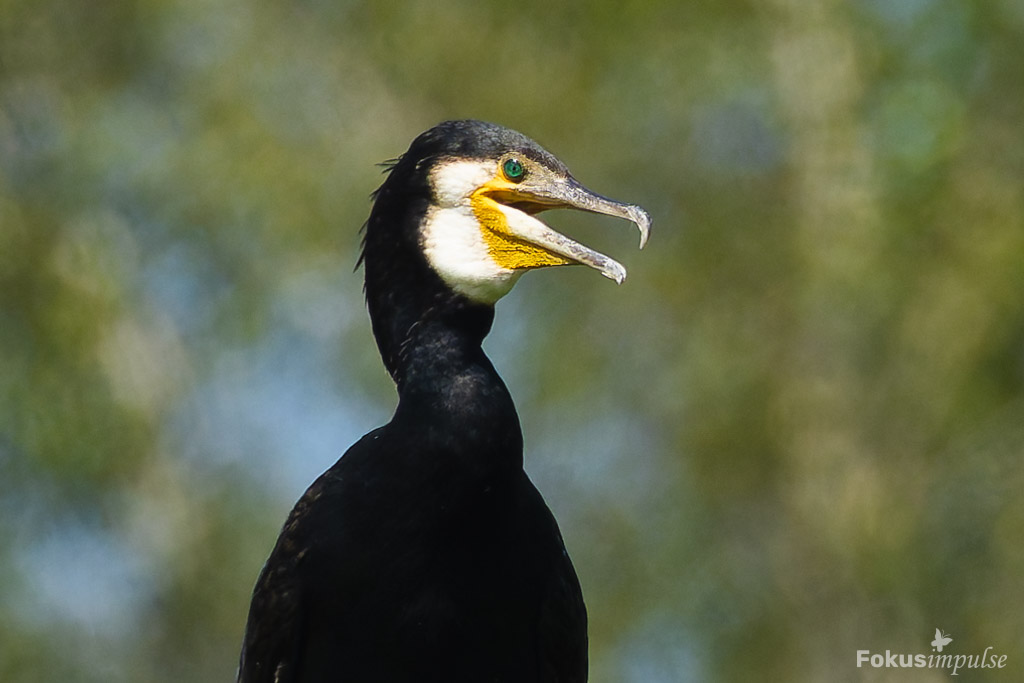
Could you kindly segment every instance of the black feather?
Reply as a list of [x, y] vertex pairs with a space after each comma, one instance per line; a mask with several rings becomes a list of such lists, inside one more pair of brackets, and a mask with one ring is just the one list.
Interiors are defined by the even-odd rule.
[[363, 437], [306, 491], [291, 513], [255, 587], [243, 646], [238, 680], [246, 683], [340, 681], [351, 683], [581, 683], [587, 679], [586, 613], [577, 579], [554, 518], [523, 470], [521, 430], [512, 398], [480, 346], [493, 321], [493, 307], [474, 302], [449, 289], [428, 265], [419, 247], [418, 228], [432, 199], [427, 173], [438, 159], [494, 157], [512, 150], [561, 167], [560, 163], [522, 135], [488, 123], [460, 121], [443, 123], [416, 138], [409, 150], [389, 167], [364, 230], [362, 256], [367, 304], [381, 356], [399, 388], [399, 403], [391, 422]]

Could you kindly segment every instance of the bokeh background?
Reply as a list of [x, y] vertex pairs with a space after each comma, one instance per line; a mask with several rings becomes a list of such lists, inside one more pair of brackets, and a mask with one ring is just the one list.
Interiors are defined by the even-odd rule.
[[375, 3], [337, 0], [0, 0], [0, 680], [7, 682], [232, 681], [252, 584], [293, 501], [361, 434], [389, 419], [396, 396], [373, 347], [355, 261], [380, 161], [398, 156], [417, 133], [445, 118], [479, 117], [520, 129], [557, 154], [593, 189], [649, 208], [656, 228], [644, 253], [628, 225], [599, 217], [550, 214], [553, 225], [624, 261], [631, 274], [621, 288], [582, 268], [531, 273], [501, 303], [487, 349], [516, 397], [525, 431], [528, 470], [559, 519], [590, 604], [593, 681], [941, 681], [949, 672], [857, 669], [855, 651], [928, 653], [936, 626], [954, 638], [946, 653], [1006, 653], [1007, 669], [970, 673], [971, 681], [1024, 679], [1024, 6], [1018, 0], [664, 1]]

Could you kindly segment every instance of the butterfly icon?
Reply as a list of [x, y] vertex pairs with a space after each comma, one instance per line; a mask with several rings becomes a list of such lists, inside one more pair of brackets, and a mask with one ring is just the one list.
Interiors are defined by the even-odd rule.
[[936, 628], [935, 633], [935, 638], [931, 643], [932, 647], [938, 652], [941, 653], [944, 646], [948, 645], [953, 639], [947, 634], [943, 634], [940, 629]]

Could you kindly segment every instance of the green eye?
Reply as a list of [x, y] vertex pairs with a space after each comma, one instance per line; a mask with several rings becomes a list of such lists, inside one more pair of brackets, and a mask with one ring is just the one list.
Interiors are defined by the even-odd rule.
[[503, 164], [503, 172], [507, 179], [516, 182], [522, 180], [525, 175], [525, 169], [520, 161], [514, 158], [509, 158]]

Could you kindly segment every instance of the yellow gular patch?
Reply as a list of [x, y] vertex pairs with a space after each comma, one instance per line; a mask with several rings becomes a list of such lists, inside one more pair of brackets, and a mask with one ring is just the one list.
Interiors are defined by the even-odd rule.
[[489, 192], [510, 189], [510, 186], [498, 178], [475, 191], [471, 197], [472, 209], [481, 227], [481, 233], [491, 258], [499, 267], [511, 270], [519, 270], [572, 264], [574, 261], [536, 245], [514, 234], [508, 229], [507, 219], [498, 202], [490, 196]]

